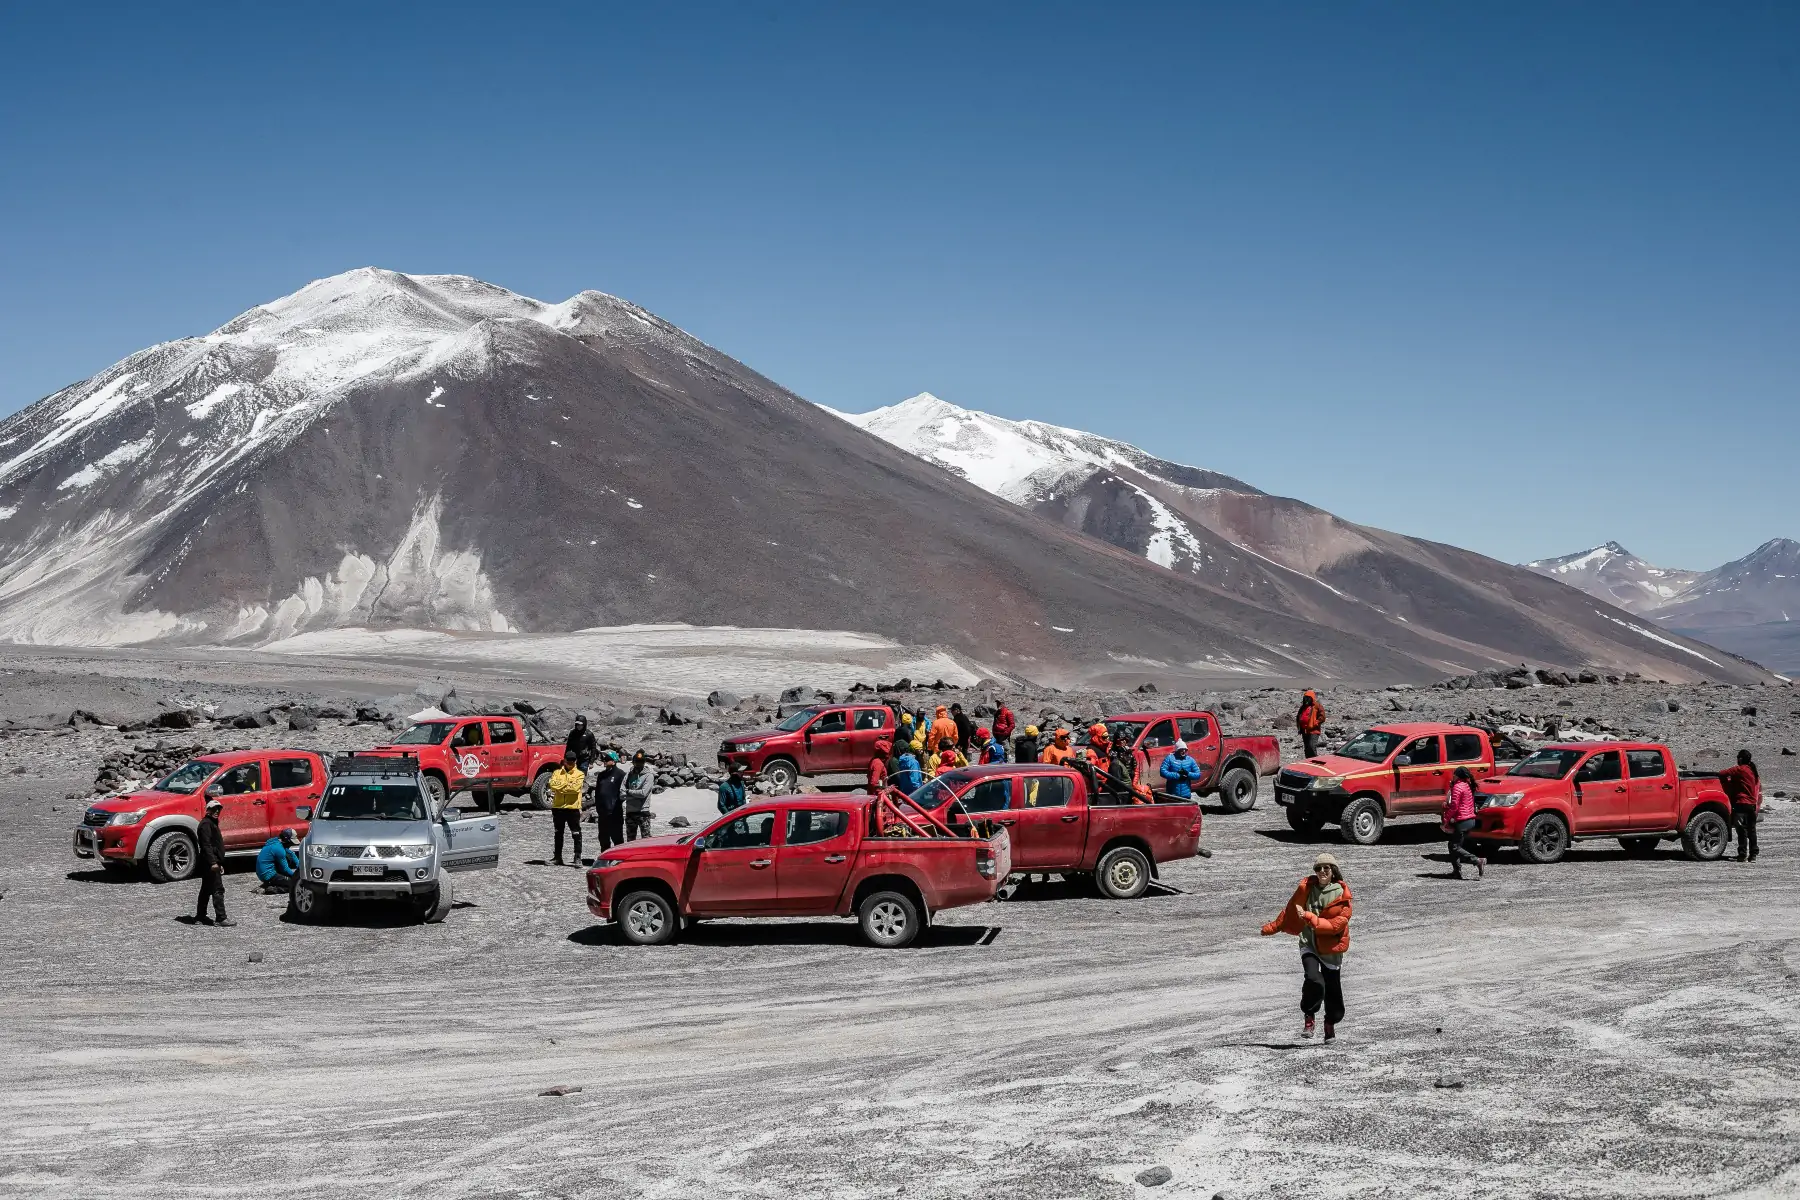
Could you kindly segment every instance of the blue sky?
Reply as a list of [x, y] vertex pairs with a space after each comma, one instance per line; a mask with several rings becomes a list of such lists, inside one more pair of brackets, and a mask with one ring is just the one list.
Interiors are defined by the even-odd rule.
[[1519, 561], [1613, 539], [1671, 566], [1709, 567], [1800, 527], [1792, 478], [1800, 457], [1800, 5], [1748, 2], [1728, 5], [829, 5], [7, 6], [0, 31], [0, 409], [12, 411], [149, 343], [204, 331], [312, 279], [361, 265], [470, 274], [552, 301], [588, 286], [630, 297], [813, 400], [854, 411], [927, 390], [968, 407], [1086, 427], [1316, 503], [1348, 517]]

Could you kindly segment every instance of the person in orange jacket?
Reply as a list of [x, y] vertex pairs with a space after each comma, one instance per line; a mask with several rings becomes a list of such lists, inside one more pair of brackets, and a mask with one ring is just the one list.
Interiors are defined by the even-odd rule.
[[939, 704], [936, 709], [935, 714], [928, 731], [927, 746], [938, 747], [946, 739], [954, 743], [960, 740], [959, 730], [947, 707]]
[[1075, 757], [1076, 751], [1070, 745], [1070, 729], [1060, 728], [1054, 732], [1052, 743], [1041, 751], [1039, 762], [1054, 765], [1065, 765]]
[[1341, 980], [1342, 963], [1350, 942], [1348, 927], [1352, 916], [1352, 897], [1337, 860], [1327, 852], [1315, 857], [1312, 874], [1303, 877], [1280, 916], [1261, 928], [1263, 937], [1285, 932], [1299, 935], [1304, 979], [1300, 1004], [1304, 1019], [1301, 1037], [1309, 1039], [1314, 1035], [1315, 1015], [1324, 1003], [1324, 1042], [1335, 1040], [1335, 1026], [1342, 1021], [1345, 1012]]
[[1112, 746], [1109, 733], [1105, 725], [1101, 723], [1095, 723], [1088, 728], [1089, 739], [1088, 755], [1098, 773], [1104, 774], [1108, 772], [1112, 757]]
[[1302, 702], [1296, 716], [1296, 725], [1302, 739], [1305, 757], [1311, 758], [1317, 754], [1319, 738], [1325, 719], [1325, 710], [1312, 689], [1304, 691]]

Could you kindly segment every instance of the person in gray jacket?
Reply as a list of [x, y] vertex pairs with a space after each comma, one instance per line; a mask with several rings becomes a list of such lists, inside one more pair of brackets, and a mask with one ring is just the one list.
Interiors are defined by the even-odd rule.
[[639, 750], [635, 754], [624, 784], [625, 816], [625, 833], [627, 841], [649, 836], [650, 813], [647, 806], [655, 785], [655, 768], [647, 763], [645, 751]]

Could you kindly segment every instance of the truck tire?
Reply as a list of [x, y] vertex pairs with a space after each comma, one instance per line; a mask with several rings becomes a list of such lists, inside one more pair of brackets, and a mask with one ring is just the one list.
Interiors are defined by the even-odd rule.
[[1715, 810], [1703, 810], [1692, 815], [1681, 834], [1684, 852], [1692, 861], [1713, 861], [1722, 857], [1729, 839], [1729, 828], [1723, 815]]
[[1229, 769], [1220, 778], [1218, 794], [1226, 811], [1234, 813], [1245, 812], [1255, 808], [1258, 797], [1258, 781], [1256, 775], [1248, 769], [1240, 766]]
[[614, 904], [615, 921], [624, 940], [631, 944], [644, 946], [665, 944], [674, 937], [680, 923], [673, 906], [666, 896], [657, 891], [643, 890], [629, 893]]
[[1096, 866], [1094, 878], [1099, 891], [1107, 898], [1121, 900], [1134, 899], [1143, 895], [1149, 886], [1151, 875], [1150, 862], [1140, 850], [1129, 846], [1118, 846], [1104, 853]]
[[529, 790], [529, 796], [531, 807], [538, 810], [546, 810], [550, 808], [549, 783], [552, 772], [543, 770], [533, 781]]
[[446, 783], [435, 775], [426, 775], [426, 786], [431, 800], [436, 810], [440, 812], [447, 808], [450, 794]]
[[1343, 841], [1358, 845], [1373, 845], [1379, 841], [1385, 828], [1385, 814], [1381, 801], [1373, 797], [1365, 797], [1351, 801], [1344, 809], [1339, 818], [1339, 833]]
[[1656, 850], [1662, 838], [1655, 836], [1638, 836], [1636, 837], [1623, 837], [1619, 839], [1621, 845], [1625, 853], [1631, 857], [1642, 858], [1650, 857]]
[[918, 906], [909, 896], [897, 891], [879, 891], [868, 896], [858, 908], [858, 920], [865, 939], [876, 948], [902, 948], [913, 943], [920, 934], [924, 923]]
[[1286, 817], [1291, 829], [1309, 838], [1317, 835], [1324, 825], [1324, 818], [1313, 811], [1300, 809], [1296, 806], [1291, 806], [1286, 809]]
[[333, 902], [328, 892], [321, 888], [316, 888], [303, 882], [297, 882], [290, 894], [288, 911], [291, 916], [305, 923], [317, 923], [326, 919], [332, 910]]
[[450, 913], [454, 905], [454, 892], [453, 877], [447, 873], [440, 870], [437, 890], [432, 899], [432, 903], [423, 916], [423, 922], [432, 924], [442, 923]]
[[145, 864], [153, 881], [160, 883], [178, 882], [190, 878], [197, 870], [197, 849], [193, 836], [183, 829], [172, 829], [157, 836], [146, 853]]
[[1524, 828], [1519, 845], [1520, 856], [1528, 863], [1545, 864], [1556, 862], [1563, 857], [1569, 846], [1569, 830], [1561, 817], [1553, 813], [1541, 813], [1531, 818]]
[[783, 758], [769, 760], [763, 769], [762, 777], [770, 782], [775, 794], [781, 795], [790, 794], [796, 791], [799, 783], [800, 775], [797, 765], [793, 761]]

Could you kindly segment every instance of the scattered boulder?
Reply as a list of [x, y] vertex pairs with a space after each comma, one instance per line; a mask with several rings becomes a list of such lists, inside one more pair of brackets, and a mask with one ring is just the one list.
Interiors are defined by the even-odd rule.
[[1758, 714], [1758, 708], [1754, 705], [1743, 705], [1740, 709], [1740, 715], [1748, 717], [1756, 717]]
[[1173, 1172], [1169, 1167], [1162, 1165], [1157, 1165], [1139, 1172], [1135, 1177], [1138, 1184], [1148, 1187], [1156, 1187], [1167, 1183], [1173, 1178]]
[[1793, 749], [1783, 746], [1780, 751], [1780, 756], [1794, 756], [1796, 752]]
[[1582, 684], [1597, 684], [1601, 682], [1601, 678], [1599, 674], [1590, 670], [1582, 670], [1577, 677], [1577, 681]]
[[1134, 690], [1139, 694], [1158, 694], [1159, 689], [1155, 683], [1151, 682], [1145, 682]]
[[786, 689], [780, 694], [780, 704], [806, 704], [814, 701], [817, 694], [813, 688], [807, 685], [797, 685]]
[[699, 723], [692, 717], [677, 708], [663, 707], [657, 714], [657, 722], [666, 726], [681, 726]]
[[526, 715], [535, 715], [540, 711], [538, 707], [529, 701], [521, 700], [516, 700], [511, 703], [511, 708], [516, 712]]
[[380, 708], [372, 706], [359, 706], [355, 712], [355, 719], [364, 722], [383, 722], [387, 717]]
[[541, 1097], [562, 1097], [583, 1092], [583, 1088], [579, 1085], [559, 1085], [544, 1090], [537, 1094]]
[[204, 716], [196, 709], [179, 709], [162, 712], [149, 723], [158, 728], [184, 730], [193, 729]]
[[715, 690], [708, 695], [707, 702], [710, 707], [719, 708], [734, 708], [741, 702], [741, 698], [736, 693], [721, 689]]
[[1669, 713], [1679, 713], [1681, 710], [1680, 702], [1673, 698], [1670, 698], [1665, 701], [1666, 709]]
[[1464, 1087], [1464, 1080], [1458, 1075], [1451, 1073], [1438, 1076], [1433, 1086], [1442, 1089], [1460, 1089]]
[[253, 963], [260, 963], [264, 961], [266, 955], [261, 951], [252, 951], [248, 956], [248, 962]]
[[275, 725], [275, 719], [269, 711], [265, 711], [239, 713], [227, 718], [223, 718], [221, 722], [237, 729], [251, 729], [267, 727]]
[[1540, 683], [1552, 686], [1565, 687], [1570, 685], [1571, 679], [1567, 674], [1559, 670], [1549, 669], [1539, 669], [1535, 672], [1535, 676]]
[[346, 720], [350, 718], [350, 712], [341, 707], [333, 705], [312, 706], [307, 710], [311, 716], [319, 719], [340, 720]]
[[294, 712], [289, 714], [288, 723], [290, 731], [299, 732], [310, 732], [318, 729], [318, 719], [304, 712]]
[[678, 814], [669, 819], [669, 824], [671, 828], [688, 828], [691, 824], [690, 820], [686, 816]]

